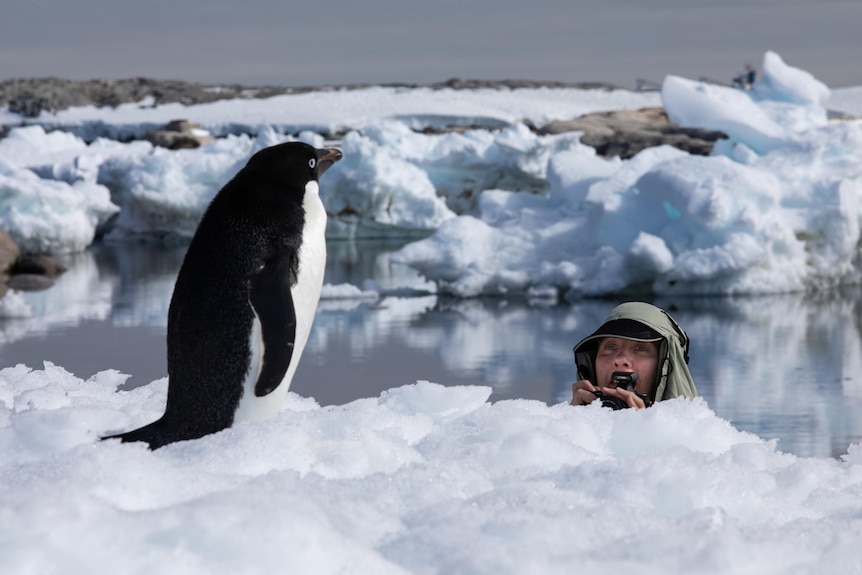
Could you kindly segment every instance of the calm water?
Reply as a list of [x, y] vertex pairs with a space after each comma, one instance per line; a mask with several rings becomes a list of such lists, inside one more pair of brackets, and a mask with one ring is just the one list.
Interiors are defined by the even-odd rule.
[[[326, 405], [344, 403], [423, 379], [446, 385], [478, 384], [493, 387], [492, 401], [524, 397], [550, 403], [568, 400], [575, 373], [570, 348], [597, 325], [616, 301], [592, 300], [562, 305], [540, 305], [518, 300], [460, 300], [426, 297], [384, 297], [376, 301], [322, 300], [313, 330], [291, 390]], [[661, 300], [653, 302], [671, 311], [693, 339], [691, 368], [700, 393], [714, 411], [740, 429], [777, 441], [780, 450], [806, 456], [839, 456], [862, 437], [862, 316], [859, 291], [813, 296], [794, 295], [739, 299], [712, 298]], [[168, 303], [185, 246], [101, 244], [68, 259], [69, 270], [50, 290], [24, 295], [35, 316], [25, 320], [0, 320], [0, 368], [22, 363], [39, 368], [46, 359], [84, 378], [109, 368], [131, 375], [126, 385], [142, 385], [166, 375], [164, 338]], [[326, 283], [362, 283], [370, 278], [384, 289], [402, 286], [427, 287], [411, 270], [390, 263], [388, 257], [399, 245], [391, 242], [331, 243]]]

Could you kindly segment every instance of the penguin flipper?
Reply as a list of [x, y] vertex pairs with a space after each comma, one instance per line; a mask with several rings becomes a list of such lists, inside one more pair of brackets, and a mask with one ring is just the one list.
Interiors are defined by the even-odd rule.
[[295, 274], [291, 272], [291, 258], [284, 256], [274, 259], [266, 264], [251, 280], [249, 300], [260, 322], [264, 350], [262, 367], [255, 386], [255, 395], [259, 397], [266, 396], [277, 388], [285, 377], [293, 355], [297, 321], [291, 289], [292, 279]]

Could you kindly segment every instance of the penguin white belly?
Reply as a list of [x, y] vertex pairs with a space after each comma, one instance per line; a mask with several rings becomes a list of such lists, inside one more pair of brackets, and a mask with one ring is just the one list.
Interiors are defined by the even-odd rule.
[[296, 317], [296, 331], [292, 356], [286, 373], [280, 384], [269, 394], [262, 396], [255, 395], [255, 386], [262, 370], [264, 346], [260, 321], [256, 314], [249, 337], [249, 348], [251, 352], [251, 362], [243, 384], [243, 393], [234, 417], [234, 422], [267, 419], [274, 416], [281, 408], [309, 336], [319, 300], [324, 278], [326, 255], [325, 230], [326, 226], [326, 212], [319, 196], [319, 187], [317, 181], [310, 181], [306, 187], [303, 203], [305, 214], [299, 257], [297, 280], [291, 291]]

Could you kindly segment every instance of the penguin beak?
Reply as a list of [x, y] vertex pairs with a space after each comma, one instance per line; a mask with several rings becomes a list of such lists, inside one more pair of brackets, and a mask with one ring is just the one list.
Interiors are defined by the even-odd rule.
[[317, 165], [317, 169], [318, 177], [322, 176], [327, 169], [342, 158], [342, 153], [339, 149], [332, 148], [317, 149], [317, 156], [318, 160]]

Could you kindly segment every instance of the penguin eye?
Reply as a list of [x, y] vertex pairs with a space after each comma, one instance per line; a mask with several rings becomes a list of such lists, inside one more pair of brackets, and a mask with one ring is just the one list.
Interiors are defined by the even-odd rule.
[[317, 159], [313, 158], [308, 161], [309, 168], [314, 169], [316, 165], [316, 160]]

